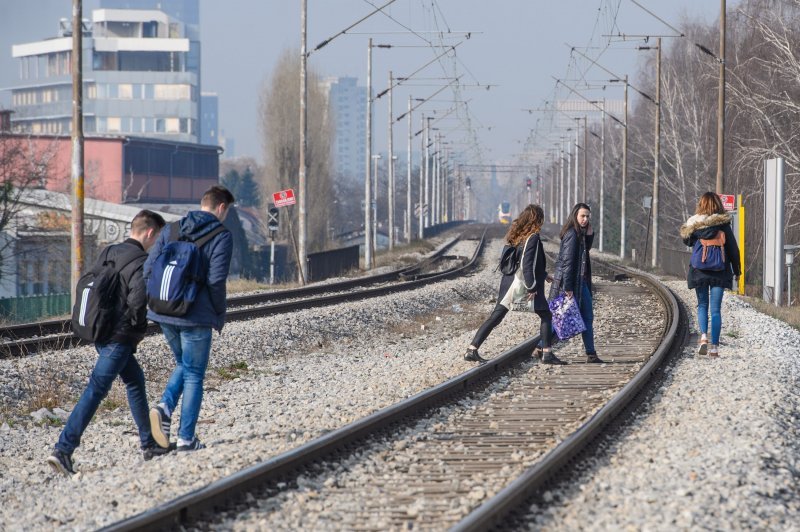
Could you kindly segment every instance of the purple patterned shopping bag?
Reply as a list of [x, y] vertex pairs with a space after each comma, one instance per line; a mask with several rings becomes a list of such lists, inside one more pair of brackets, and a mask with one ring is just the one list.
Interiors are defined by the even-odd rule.
[[586, 327], [583, 320], [575, 298], [569, 297], [563, 292], [550, 300], [548, 304], [552, 315], [552, 321], [553, 327], [559, 339], [563, 341], [572, 337], [585, 331]]

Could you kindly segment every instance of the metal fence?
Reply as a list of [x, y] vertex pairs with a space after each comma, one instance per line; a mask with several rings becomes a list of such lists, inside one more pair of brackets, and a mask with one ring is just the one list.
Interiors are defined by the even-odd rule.
[[691, 251], [686, 249], [680, 250], [664, 247], [659, 247], [660, 257], [660, 267], [665, 273], [679, 277], [685, 278], [688, 273], [688, 266], [691, 255]]
[[8, 321], [21, 323], [34, 321], [48, 317], [67, 314], [70, 312], [70, 293], [64, 294], [50, 294], [44, 295], [26, 296], [14, 298], [0, 298], [0, 317]]
[[339, 275], [358, 268], [359, 267], [360, 245], [354, 245], [348, 247], [308, 254], [307, 258], [308, 262], [308, 282], [318, 281]]
[[423, 233], [424, 238], [429, 238], [437, 235], [445, 231], [463, 224], [470, 223], [470, 221], [460, 221], [452, 221], [434, 225], [424, 228]]

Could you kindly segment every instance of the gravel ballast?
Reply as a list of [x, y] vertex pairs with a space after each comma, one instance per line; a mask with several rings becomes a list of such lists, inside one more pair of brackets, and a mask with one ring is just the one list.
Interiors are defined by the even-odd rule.
[[[116, 384], [110, 398], [116, 400], [97, 413], [74, 457], [79, 474], [69, 479], [55, 476], [45, 462], [61, 429], [60, 421], [34, 420], [34, 396], [42, 404], [51, 395], [64, 413], [50, 408], [45, 416], [64, 417], [85, 385], [96, 355], [87, 347], [0, 362], [0, 415], [10, 422], [0, 424], [0, 522], [5, 530], [95, 529], [154, 506], [293, 447], [471, 368], [461, 357], [473, 333], [492, 308], [499, 274], [493, 271], [501, 242], [490, 245], [482, 269], [470, 277], [439, 283], [404, 294], [228, 324], [220, 337], [216, 333], [198, 434], [208, 449], [142, 462], [138, 440], [121, 387]], [[800, 333], [761, 314], [737, 298], [725, 294], [722, 331], [738, 335], [724, 336], [719, 360], [694, 356], [691, 346], [673, 366], [660, 392], [605, 459], [601, 458], [576, 487], [553, 493], [531, 523], [532, 528], [573, 529], [777, 528], [790, 530], [798, 520], [798, 385]], [[173, 363], [161, 335], [144, 340], [138, 355], [146, 373], [151, 404], [159, 397]], [[490, 357], [536, 332], [538, 318], [514, 312], [486, 341], [481, 352]], [[695, 297], [681, 281], [669, 284], [692, 309]], [[452, 253], [471, 256], [469, 242]]]
[[692, 340], [680, 357], [669, 365], [664, 382], [616, 439], [603, 445], [604, 450], [565, 486], [543, 494], [531, 509], [531, 517], [526, 527], [531, 530], [800, 530], [800, 331], [759, 312], [743, 300], [727, 291], [723, 299], [723, 324], [719, 359], [697, 355], [695, 343], [699, 337], [694, 290], [687, 290], [685, 281], [666, 281], [667, 285], [682, 299], [691, 315]]

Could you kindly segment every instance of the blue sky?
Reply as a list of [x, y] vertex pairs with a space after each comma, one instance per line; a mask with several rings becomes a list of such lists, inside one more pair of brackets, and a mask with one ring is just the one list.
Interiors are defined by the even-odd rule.
[[[588, 55], [601, 55], [601, 62], [614, 72], [634, 74], [645, 52], [633, 50], [635, 42], [609, 42], [608, 34], [668, 34], [672, 31], [630, 0], [426, 0], [397, 0], [387, 10], [393, 18], [378, 14], [311, 56], [310, 64], [324, 76], [356, 76], [363, 83], [366, 73], [367, 32], [378, 42], [399, 46], [391, 50], [375, 50], [373, 72], [376, 90], [385, 89], [390, 68], [398, 76], [408, 75], [435, 57], [427, 42], [440, 42], [436, 31], [453, 32], [445, 41], [458, 44], [457, 59], [435, 63], [417, 76], [428, 78], [442, 77], [456, 68], [465, 87], [460, 96], [469, 100], [471, 123], [484, 151], [484, 162], [511, 160], [519, 150], [537, 118], [522, 109], [542, 107], [544, 101], [569, 95], [554, 93], [554, 77], [570, 77], [576, 74], [568, 45], [587, 48]], [[237, 155], [249, 155], [261, 160], [261, 142], [257, 119], [259, 94], [282, 50], [300, 45], [300, 0], [200, 0], [203, 65], [203, 90], [219, 93], [221, 130], [235, 139]], [[71, 15], [71, 0], [0, 0], [0, 88], [14, 84], [18, 70], [11, 57], [11, 45], [56, 36], [59, 18]], [[361, 18], [387, 0], [309, 0], [308, 40], [310, 48]], [[684, 17], [698, 17], [710, 23], [716, 22], [720, 3], [715, 0], [638, 0], [641, 4], [677, 28]], [[437, 90], [431, 86], [416, 86], [397, 90], [395, 97], [395, 115], [403, 111], [409, 94], [421, 98]], [[376, 150], [385, 149], [385, 103], [381, 101], [376, 109]], [[468, 137], [459, 120], [448, 123], [452, 141]], [[444, 94], [430, 108], [450, 107]], [[94, 0], [85, 0], [85, 17], [96, 4]], [[0, 103], [8, 104], [8, 93], [0, 94]], [[395, 135], [405, 135], [405, 125], [399, 125]], [[442, 83], [432, 80], [418, 81], [415, 85]], [[472, 32], [468, 40], [460, 36], [459, 31]], [[713, 50], [717, 43], [707, 43]]]

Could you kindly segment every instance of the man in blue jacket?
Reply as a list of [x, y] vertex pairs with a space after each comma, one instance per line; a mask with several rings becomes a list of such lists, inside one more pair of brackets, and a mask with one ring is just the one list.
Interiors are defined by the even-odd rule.
[[[159, 324], [176, 359], [176, 367], [169, 378], [160, 403], [150, 410], [150, 423], [153, 437], [158, 445], [164, 448], [169, 448], [171, 418], [182, 393], [183, 397], [180, 413], [180, 424], [176, 451], [194, 451], [204, 447], [195, 435], [203, 394], [203, 383], [211, 349], [212, 328], [222, 332], [226, 311], [226, 281], [231, 260], [233, 239], [231, 233], [226, 230], [215, 235], [199, 249], [205, 272], [197, 297], [187, 313], [181, 316], [168, 316], [159, 314], [150, 309], [146, 317]], [[154, 262], [166, 244], [173, 240], [172, 232], [178, 230], [180, 238], [196, 241], [220, 226], [234, 202], [234, 196], [224, 186], [214, 185], [202, 197], [199, 211], [191, 211], [177, 223], [165, 228], [155, 245], [151, 249], [144, 268], [145, 280], [149, 278]]]

